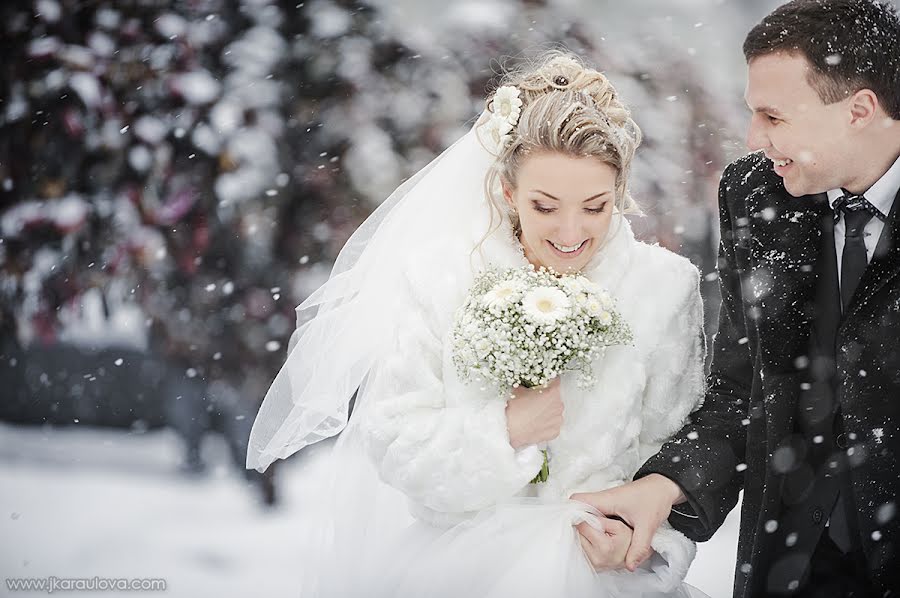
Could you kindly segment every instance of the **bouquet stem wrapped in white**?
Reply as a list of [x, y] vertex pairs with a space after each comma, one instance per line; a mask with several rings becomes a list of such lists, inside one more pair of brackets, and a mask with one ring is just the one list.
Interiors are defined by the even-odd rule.
[[[559, 275], [545, 268], [526, 267], [488, 270], [478, 276], [463, 305], [457, 312], [452, 334], [453, 360], [462, 379], [492, 384], [497, 387], [499, 397], [507, 396], [511, 387], [542, 387], [565, 371], [579, 371], [579, 386], [586, 388], [595, 384], [591, 362], [608, 346], [627, 344], [633, 340], [631, 330], [616, 309], [609, 293], [582, 275]], [[541, 471], [533, 482], [545, 482], [549, 473], [548, 453], [544, 451], [545, 461]]]

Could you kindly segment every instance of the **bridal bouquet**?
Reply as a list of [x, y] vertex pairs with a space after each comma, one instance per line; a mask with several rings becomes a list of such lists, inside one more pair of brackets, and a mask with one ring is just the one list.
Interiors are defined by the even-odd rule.
[[[632, 331], [616, 309], [610, 294], [582, 275], [559, 275], [545, 268], [537, 269], [527, 267], [487, 270], [478, 276], [463, 305], [457, 312], [452, 332], [452, 358], [462, 380], [487, 381], [504, 393], [511, 387], [525, 386], [530, 388], [543, 386], [565, 371], [579, 371], [579, 387], [589, 387], [595, 383], [591, 363], [606, 346], [628, 344], [632, 339]], [[549, 471], [547, 454], [544, 450], [544, 466], [533, 482], [546, 481]]]

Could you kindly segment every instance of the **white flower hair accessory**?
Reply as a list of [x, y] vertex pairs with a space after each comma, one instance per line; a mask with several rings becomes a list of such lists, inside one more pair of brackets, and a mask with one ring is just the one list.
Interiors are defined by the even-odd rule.
[[514, 86], [503, 86], [497, 89], [491, 102], [494, 116], [503, 120], [513, 126], [517, 124], [521, 111], [522, 101], [520, 98], [520, 90]]
[[483, 143], [489, 151], [498, 157], [513, 139], [511, 134], [519, 119], [523, 102], [520, 97], [520, 90], [514, 86], [502, 86], [496, 90], [491, 101], [491, 111], [485, 114], [484, 131], [481, 137]]
[[512, 138], [511, 133], [513, 126], [507, 122], [495, 117], [489, 117], [484, 126], [484, 133], [482, 136], [482, 141], [488, 150], [495, 156], [499, 156], [502, 152], [509, 144]]

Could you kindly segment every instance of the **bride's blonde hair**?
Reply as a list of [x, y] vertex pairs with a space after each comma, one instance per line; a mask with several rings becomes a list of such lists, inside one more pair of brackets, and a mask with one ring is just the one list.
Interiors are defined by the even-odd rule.
[[[614, 167], [617, 172], [615, 206], [620, 214], [642, 213], [628, 191], [628, 181], [635, 152], [642, 139], [641, 130], [632, 119], [629, 110], [620, 100], [613, 85], [603, 74], [586, 66], [577, 56], [561, 51], [552, 51], [544, 55], [534, 63], [506, 74], [500, 85], [512, 85], [520, 90], [521, 112], [517, 123], [511, 132], [511, 140], [500, 152], [485, 178], [485, 192], [495, 211], [510, 218], [514, 229], [518, 232], [518, 216], [508, 209], [502, 194], [501, 181], [515, 188], [518, 170], [529, 153], [555, 152], [574, 157], [594, 157]], [[486, 101], [486, 111], [493, 112], [493, 92]]]

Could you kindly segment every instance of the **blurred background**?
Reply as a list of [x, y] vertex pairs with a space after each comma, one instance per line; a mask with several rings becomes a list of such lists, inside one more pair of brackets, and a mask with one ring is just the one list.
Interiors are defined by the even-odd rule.
[[[124, 0], [110, 1], [36, 0], [4, 2], [0, 10], [0, 536], [0, 577], [165, 577], [169, 596], [294, 596], [304, 552], [304, 505], [324, 446], [306, 450], [260, 474], [243, 470], [245, 446], [256, 410], [281, 363], [294, 325], [293, 308], [324, 280], [345, 239], [393, 189], [467, 130], [504, 65], [562, 44], [610, 76], [646, 135], [633, 176], [633, 192], [647, 215], [632, 221], [638, 235], [690, 257], [701, 270], [711, 336], [717, 311], [715, 190], [724, 165], [744, 152], [743, 34], [778, 2], [737, 0], [562, 0], [416, 1]], [[716, 539], [703, 546], [689, 580], [715, 598], [730, 595], [736, 531], [736, 513]]]

